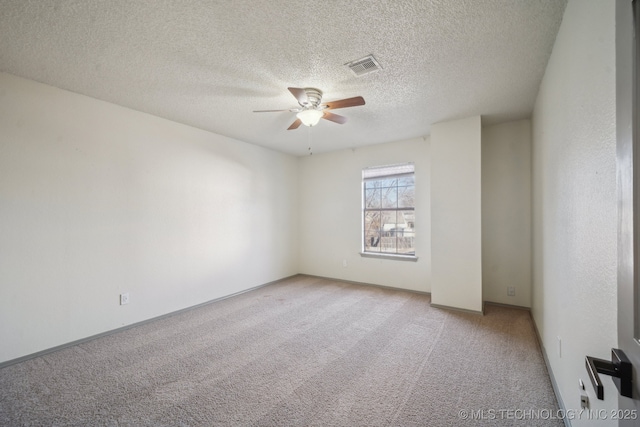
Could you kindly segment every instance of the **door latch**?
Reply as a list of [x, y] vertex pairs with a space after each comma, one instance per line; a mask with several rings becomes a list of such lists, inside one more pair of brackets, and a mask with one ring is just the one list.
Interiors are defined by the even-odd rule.
[[630, 361], [623, 351], [619, 349], [611, 349], [611, 361], [592, 357], [586, 355], [586, 368], [599, 400], [604, 400], [604, 392], [603, 385], [598, 374], [603, 374], [612, 376], [612, 378], [621, 395], [627, 397], [632, 397], [633, 392], [632, 377], [632, 365]]

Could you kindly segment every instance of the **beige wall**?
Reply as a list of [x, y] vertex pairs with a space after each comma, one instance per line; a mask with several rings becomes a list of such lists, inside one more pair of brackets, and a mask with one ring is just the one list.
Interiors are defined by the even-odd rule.
[[[9, 344], [0, 348], [0, 362], [217, 298], [296, 273], [303, 273], [428, 292], [432, 292], [432, 149], [429, 137], [296, 158], [6, 74], [0, 74], [0, 254], [0, 339]], [[482, 215], [471, 215], [471, 222], [481, 221], [483, 300], [526, 306], [531, 304], [529, 164], [530, 122], [525, 120], [482, 128], [482, 187], [473, 197], [482, 199]], [[559, 292], [541, 279], [550, 272], [540, 258], [557, 249], [550, 239], [541, 239], [551, 225], [540, 219], [543, 213], [555, 217], [560, 190], [570, 183], [558, 177], [569, 174], [562, 161], [573, 162], [563, 150], [574, 146], [558, 143], [572, 126], [581, 127], [580, 120], [568, 107], [555, 107], [559, 99], [567, 105], [573, 101], [555, 86], [565, 84], [567, 63], [577, 60], [572, 53], [561, 59], [554, 54], [536, 105], [537, 156], [536, 180], [537, 247], [535, 317], [548, 345], [564, 332], [544, 328], [549, 319], [557, 324], [556, 301], [545, 297]], [[416, 262], [361, 258], [361, 171], [365, 167], [412, 161], [416, 163]], [[119, 307], [118, 294], [129, 291], [132, 303]], [[469, 296], [465, 289], [454, 287], [454, 298]], [[516, 286], [516, 297], [507, 297], [506, 287]], [[574, 121], [558, 122], [558, 114], [568, 115]], [[453, 124], [453, 132], [465, 128]]]
[[[292, 157], [100, 101], [5, 74], [0, 74], [0, 254], [0, 338], [5, 344], [0, 349], [0, 362], [6, 361], [233, 293], [294, 274], [303, 273], [427, 292], [431, 291], [431, 158], [429, 137], [297, 158]], [[364, 167], [412, 161], [416, 166], [416, 262], [361, 258], [361, 172]], [[490, 130], [500, 142], [514, 125]], [[118, 297], [122, 292], [130, 293], [131, 304], [120, 307]]]
[[[292, 157], [100, 101], [5, 74], [0, 74], [0, 339], [7, 345], [0, 346], [0, 362], [12, 359], [174, 311], [297, 273], [310, 274], [427, 292], [431, 292], [431, 154], [429, 137], [297, 158]], [[416, 166], [416, 262], [361, 258], [361, 170], [366, 167], [412, 161]], [[526, 277], [522, 276], [527, 264], [513, 259], [525, 242], [511, 233], [519, 220], [525, 228], [526, 218], [517, 214], [509, 227], [483, 222], [483, 231], [491, 230], [491, 256], [484, 241], [484, 265], [499, 266], [485, 277], [485, 299], [527, 306]], [[525, 145], [526, 121], [483, 129], [483, 163], [503, 165], [486, 179], [513, 183], [523, 177], [519, 164]], [[516, 187], [509, 187], [509, 197], [489, 201], [494, 216], [522, 208], [520, 199], [515, 200]], [[517, 283], [517, 299], [501, 299], [506, 283]], [[483, 210], [487, 219], [487, 196], [493, 197], [492, 189], [483, 188]], [[120, 307], [118, 297], [123, 292], [130, 293], [131, 304]]]
[[478, 116], [435, 124], [431, 127], [431, 209], [432, 223], [431, 246], [432, 268], [432, 304], [482, 312], [482, 250], [481, 215], [481, 119], [479, 115]]
[[[431, 292], [431, 148], [431, 138], [416, 139], [304, 157], [299, 158], [300, 194], [300, 230], [300, 272], [309, 274], [367, 283]], [[482, 276], [483, 300], [527, 307], [531, 305], [531, 265], [530, 120], [522, 120], [481, 128], [481, 153], [482, 246]], [[416, 161], [417, 193], [417, 252], [419, 259], [417, 263], [359, 257], [361, 242], [361, 172], [364, 167], [404, 162]], [[516, 297], [507, 296], [507, 286], [516, 287]]]
[[[297, 273], [297, 162], [295, 158], [145, 114], [5, 74], [0, 74], [0, 344], [0, 362], [16, 358], [283, 278]], [[119, 293], [130, 292], [130, 305], [119, 306]]]
[[[585, 355], [609, 359], [611, 348], [617, 345], [617, 291], [616, 287], [617, 249], [615, 54], [615, 2], [598, 0], [571, 0], [568, 5], [539, 91], [532, 118], [533, 176], [533, 316], [542, 338], [544, 348], [567, 409], [579, 409], [578, 379], [584, 379], [593, 410], [617, 408], [617, 392], [610, 378], [603, 377], [606, 401], [597, 401], [584, 365]], [[596, 425], [585, 420], [572, 420], [572, 426]], [[613, 420], [599, 420], [598, 426], [617, 425]], [[563, 343], [558, 353], [558, 336]]]
[[[531, 138], [531, 124], [529, 120], [521, 120], [502, 124], [484, 127], [482, 133], [482, 259], [483, 299], [487, 301], [527, 307], [531, 306]], [[507, 287], [515, 287], [515, 296], [507, 296]]]
[[[428, 139], [419, 138], [410, 140], [302, 157], [299, 162], [299, 223], [300, 273], [309, 274], [408, 289], [430, 292], [430, 199], [429, 190], [430, 168]], [[359, 255], [362, 248], [362, 169], [366, 167], [393, 164], [415, 161], [416, 191], [416, 248], [417, 262], [364, 258]], [[343, 267], [344, 260], [348, 266]]]

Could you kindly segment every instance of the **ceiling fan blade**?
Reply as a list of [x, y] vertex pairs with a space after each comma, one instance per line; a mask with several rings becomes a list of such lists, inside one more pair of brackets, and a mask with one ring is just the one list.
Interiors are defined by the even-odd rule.
[[309, 101], [305, 90], [301, 88], [297, 88], [289, 87], [288, 89], [301, 105], [308, 103]]
[[356, 106], [365, 105], [365, 100], [360, 96], [356, 97], [345, 99], [329, 102], [324, 104], [329, 109], [334, 109], [351, 107]]
[[298, 128], [302, 123], [302, 122], [300, 119], [296, 119], [290, 126], [287, 130], [293, 130]]
[[337, 123], [342, 124], [346, 123], [347, 119], [346, 117], [339, 115], [331, 113], [332, 112], [325, 111], [323, 116], [321, 117], [324, 119]]

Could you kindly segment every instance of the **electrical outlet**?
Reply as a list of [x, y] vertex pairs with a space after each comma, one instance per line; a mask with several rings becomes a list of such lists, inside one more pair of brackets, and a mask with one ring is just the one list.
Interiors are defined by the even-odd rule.
[[343, 264], [342, 262], [343, 267], [345, 267], [346, 269], [347, 265], [347, 260], [345, 259], [343, 259]]
[[580, 400], [581, 408], [584, 409], [588, 409], [589, 407], [589, 399], [587, 395], [583, 394], [580, 396]]
[[516, 290], [514, 286], [509, 286], [507, 289], [507, 295], [510, 296], [515, 296], [516, 294]]
[[124, 293], [120, 294], [120, 305], [125, 305], [129, 303], [129, 293]]

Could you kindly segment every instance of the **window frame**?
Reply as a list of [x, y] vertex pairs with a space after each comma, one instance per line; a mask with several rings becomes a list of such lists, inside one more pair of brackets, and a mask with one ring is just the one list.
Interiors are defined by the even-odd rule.
[[[412, 161], [405, 163], [377, 166], [364, 168], [362, 172], [361, 189], [361, 250], [360, 255], [364, 257], [408, 261], [417, 261], [415, 242], [416, 233], [415, 222], [415, 188], [416, 184], [415, 179], [415, 165]], [[367, 238], [366, 221], [367, 213], [378, 212], [381, 218], [384, 212], [395, 212], [396, 215], [401, 212], [412, 212], [414, 217], [412, 222], [413, 246], [413, 252], [409, 253], [401, 253], [397, 252], [398, 248], [397, 240], [398, 238], [397, 229], [389, 230], [395, 236], [384, 236], [387, 237], [395, 237], [396, 241], [395, 246], [396, 252], [382, 252], [368, 251], [365, 239]], [[382, 198], [381, 194], [380, 206], [372, 208], [367, 208], [367, 186], [367, 182], [376, 181], [383, 181], [387, 179], [407, 177], [412, 177], [413, 183], [412, 185], [414, 198], [412, 206], [400, 207], [398, 205], [399, 199], [396, 195], [395, 207], [383, 207]], [[406, 186], [400, 185], [398, 181], [395, 184], [396, 191]], [[392, 187], [379, 187], [382, 188], [394, 188]], [[383, 238], [382, 233], [379, 238]], [[395, 169], [395, 173], [391, 172]]]

